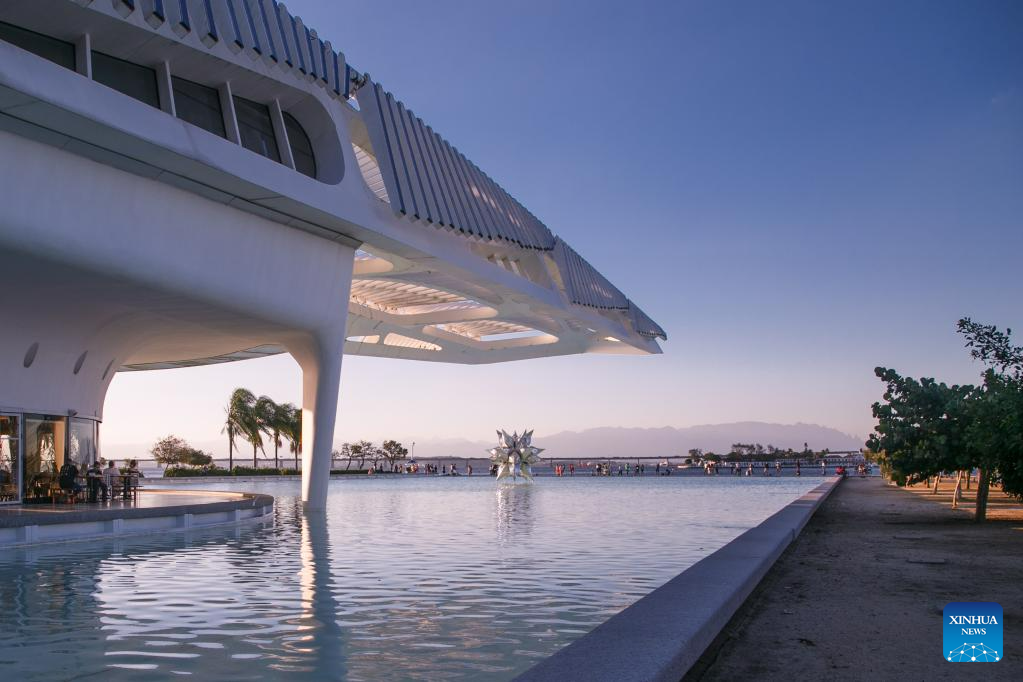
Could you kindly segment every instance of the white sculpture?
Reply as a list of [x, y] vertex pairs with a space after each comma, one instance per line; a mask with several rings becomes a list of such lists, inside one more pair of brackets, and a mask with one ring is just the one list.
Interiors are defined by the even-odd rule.
[[526, 431], [520, 436], [517, 432], [510, 435], [504, 430], [498, 430], [499, 446], [488, 451], [494, 464], [498, 466], [497, 481], [510, 476], [514, 481], [520, 475], [527, 481], [532, 481], [531, 466], [540, 461], [539, 454], [544, 449], [531, 446], [532, 430]]

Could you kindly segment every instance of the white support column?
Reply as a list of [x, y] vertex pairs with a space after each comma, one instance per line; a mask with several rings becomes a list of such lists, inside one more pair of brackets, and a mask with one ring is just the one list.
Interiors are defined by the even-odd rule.
[[338, 331], [288, 343], [288, 349], [298, 362], [303, 372], [302, 437], [302, 499], [306, 510], [325, 510], [330, 471], [334, 429], [338, 406], [345, 323], [343, 318]]

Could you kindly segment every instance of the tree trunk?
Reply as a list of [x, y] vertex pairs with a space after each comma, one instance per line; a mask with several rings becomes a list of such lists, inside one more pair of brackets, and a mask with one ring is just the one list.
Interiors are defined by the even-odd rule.
[[979, 473], [978, 486], [976, 496], [976, 505], [974, 521], [978, 523], [984, 522], [986, 518], [986, 513], [990, 483], [990, 474], [989, 470], [985, 468], [980, 468]]
[[349, 455], [347, 462], [345, 471], [349, 470], [353, 460], [352, 459]]
[[958, 507], [958, 502], [961, 494], [963, 473], [961, 469], [957, 474], [957, 478], [955, 487], [953, 492], [952, 507], [954, 509]]
[[233, 438], [232, 434], [229, 434], [229, 464], [228, 471], [233, 470]]
[[966, 483], [965, 487], [966, 491], [970, 491], [971, 489], [972, 468], [965, 470]]
[[253, 444], [253, 469], [257, 468], [257, 448], [255, 444]]
[[940, 480], [941, 476], [940, 473], [935, 475], [934, 479], [934, 483], [933, 487], [932, 494], [937, 494]]
[[297, 472], [299, 468], [299, 463], [298, 456], [299, 448], [297, 447], [295, 448], [294, 457], [294, 467]]
[[278, 450], [278, 442], [279, 434], [275, 433], [274, 436], [274, 451], [275, 469], [279, 469]]

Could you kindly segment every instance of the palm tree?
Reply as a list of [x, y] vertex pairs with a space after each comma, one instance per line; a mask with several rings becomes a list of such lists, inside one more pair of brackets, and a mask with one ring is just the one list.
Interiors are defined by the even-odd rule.
[[282, 435], [289, 441], [289, 448], [294, 456], [294, 468], [298, 470], [298, 454], [301, 450], [302, 430], [302, 411], [290, 403], [286, 403], [279, 406], [281, 413], [281, 423], [280, 427]]
[[278, 451], [282, 443], [282, 436], [286, 436], [288, 427], [290, 422], [293, 418], [294, 406], [289, 403], [281, 404], [273, 403], [270, 415], [270, 419], [266, 426], [267, 433], [271, 436], [272, 442], [274, 446], [274, 454], [275, 470], [280, 468]]
[[277, 407], [273, 400], [266, 396], [260, 396], [256, 401], [253, 408], [249, 428], [246, 434], [246, 438], [253, 446], [253, 468], [257, 468], [257, 449], [263, 450], [263, 433], [271, 433], [274, 416]]
[[252, 392], [243, 388], [238, 388], [232, 393], [226, 411], [226, 421], [222, 433], [226, 432], [229, 439], [229, 471], [233, 470], [233, 453], [236, 436], [246, 437], [251, 423], [256, 399]]

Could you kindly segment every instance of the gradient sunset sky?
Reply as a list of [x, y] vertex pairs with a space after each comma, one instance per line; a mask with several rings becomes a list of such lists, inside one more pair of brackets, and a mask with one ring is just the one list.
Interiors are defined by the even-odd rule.
[[[745, 420], [819, 423], [865, 437], [872, 427], [870, 404], [881, 396], [875, 365], [956, 382], [976, 382], [979, 372], [954, 331], [958, 317], [1023, 328], [1023, 2], [740, 2], [497, 0], [291, 0], [289, 8], [403, 101], [565, 239], [665, 328], [664, 356], [575, 356], [478, 367], [346, 357], [336, 440], [447, 437], [490, 439], [494, 428], [535, 428], [537, 434], [599, 426], [677, 426]], [[170, 432], [197, 442], [217, 441], [229, 392], [239, 385], [281, 401], [300, 403], [300, 371], [289, 356], [215, 366], [117, 375], [106, 402], [103, 443], [149, 443]]]

